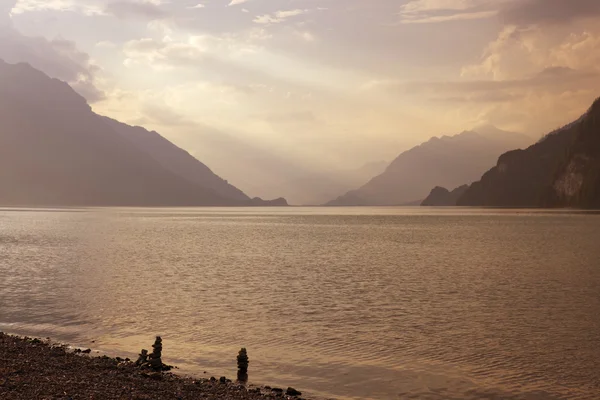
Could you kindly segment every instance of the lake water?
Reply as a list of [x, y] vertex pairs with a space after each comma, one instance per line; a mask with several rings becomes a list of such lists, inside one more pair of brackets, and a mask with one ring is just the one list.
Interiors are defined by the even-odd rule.
[[248, 347], [251, 383], [292, 386], [316, 397], [387, 399], [600, 399], [600, 216], [592, 213], [400, 208], [292, 208], [288, 209], [194, 209], [0, 210], [0, 331], [47, 337], [112, 354], [134, 356], [142, 348], [149, 348], [156, 334], [163, 335], [164, 361], [179, 366], [183, 372], [206, 376], [235, 376], [235, 358], [240, 347]]

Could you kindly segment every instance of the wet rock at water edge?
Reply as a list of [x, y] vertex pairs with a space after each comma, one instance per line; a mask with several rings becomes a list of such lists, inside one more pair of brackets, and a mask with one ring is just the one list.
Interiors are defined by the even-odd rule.
[[153, 369], [157, 371], [161, 371], [163, 366], [162, 361], [162, 338], [159, 336], [157, 336], [154, 344], [152, 345], [153, 351], [149, 356], [148, 359], [149, 366]]
[[237, 358], [238, 374], [248, 374], [249, 360], [246, 348], [242, 348], [239, 352]]
[[301, 396], [302, 394], [301, 392], [291, 387], [288, 387], [287, 392], [286, 390], [286, 395], [296, 397]]
[[135, 363], [136, 366], [142, 366], [146, 364], [148, 359], [148, 350], [144, 349], [142, 349], [138, 359]]

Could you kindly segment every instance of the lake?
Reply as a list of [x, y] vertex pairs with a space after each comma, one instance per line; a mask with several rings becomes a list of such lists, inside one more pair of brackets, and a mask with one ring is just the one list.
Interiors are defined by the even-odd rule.
[[600, 399], [600, 217], [597, 213], [517, 210], [395, 208], [333, 208], [203, 209], [70, 209], [52, 210], [0, 209], [0, 331], [46, 337], [114, 355], [135, 357], [141, 348], [149, 349], [156, 335], [163, 335], [163, 361], [180, 367], [180, 371], [205, 377], [235, 376], [237, 350], [248, 348], [250, 383], [296, 388], [313, 397], [381, 399]]

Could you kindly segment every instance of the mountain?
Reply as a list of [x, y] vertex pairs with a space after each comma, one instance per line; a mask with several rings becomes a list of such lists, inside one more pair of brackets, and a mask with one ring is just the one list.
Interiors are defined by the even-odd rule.
[[470, 187], [468, 185], [464, 185], [455, 189], [451, 192], [445, 188], [439, 187], [435, 187], [431, 192], [427, 198], [421, 203], [421, 206], [435, 206], [439, 207], [444, 206], [456, 206], [459, 199], [468, 189]]
[[459, 200], [457, 205], [470, 206], [526, 207], [600, 207], [600, 100], [597, 100], [587, 113], [574, 122], [547, 135], [537, 143], [524, 150], [515, 150], [502, 155], [494, 168], [485, 173], [480, 181], [473, 183]]
[[281, 180], [255, 189], [259, 193], [280, 193], [293, 204], [298, 205], [318, 205], [326, 202], [335, 196], [363, 183], [372, 177], [379, 174], [384, 171], [388, 164], [382, 161], [380, 162], [372, 162], [355, 169], [345, 169], [322, 171], [314, 171], [302, 170], [295, 173], [288, 171], [292, 178]]
[[190, 182], [214, 190], [219, 196], [243, 202], [251, 199], [240, 190], [215, 174], [205, 165], [192, 156], [186, 151], [176, 146], [154, 131], [149, 131], [140, 127], [133, 127], [107, 117], [103, 117], [104, 122], [116, 132], [128, 140], [137, 148], [145, 152], [157, 161], [166, 169], [179, 176], [184, 178]]
[[326, 204], [331, 206], [390, 205], [401, 205], [425, 198], [433, 186], [456, 187], [475, 180], [494, 163], [498, 156], [509, 149], [524, 146], [530, 143], [530, 139], [524, 135], [502, 131], [489, 125], [473, 131], [467, 131], [454, 136], [435, 137], [426, 142], [403, 153], [394, 160], [383, 173], [370, 180], [368, 183], [356, 190], [351, 191]]
[[559, 167], [554, 177], [551, 187], [547, 188], [543, 196], [542, 206], [563, 207], [592, 208], [596, 209], [600, 208], [600, 99], [598, 99], [584, 116], [576, 124], [573, 128], [575, 138], [559, 163]]
[[26, 64], [8, 64], [0, 60], [0, 120], [3, 124], [0, 133], [0, 205], [46, 206], [216, 206], [257, 205], [257, 201], [249, 198], [210, 172], [208, 168], [155, 133], [127, 126], [93, 113], [86, 101], [64, 82], [52, 78]]

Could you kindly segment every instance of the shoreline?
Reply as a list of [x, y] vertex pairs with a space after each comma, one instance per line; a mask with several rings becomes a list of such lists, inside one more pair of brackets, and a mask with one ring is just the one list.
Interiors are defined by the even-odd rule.
[[138, 399], [142, 400], [167, 399], [183, 400], [188, 399], [245, 399], [249, 400], [272, 399], [295, 399], [302, 400], [301, 393], [291, 388], [285, 389], [251, 385], [230, 380], [225, 377], [198, 378], [169, 372], [157, 372], [136, 366], [135, 361], [126, 358], [90, 355], [91, 350], [70, 350], [68, 345], [60, 343], [53, 343], [48, 339], [25, 337], [0, 332], [0, 398], [11, 400], [61, 399]]

